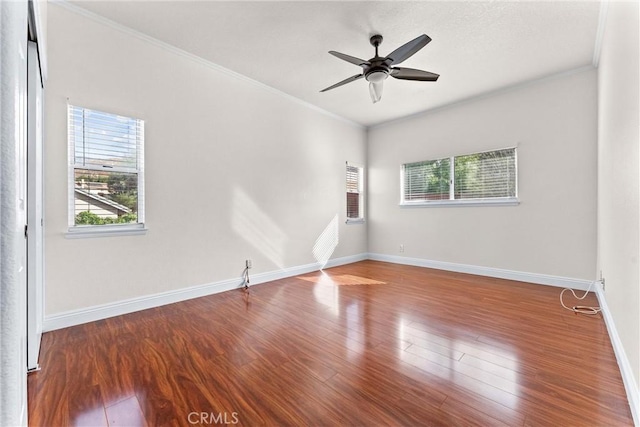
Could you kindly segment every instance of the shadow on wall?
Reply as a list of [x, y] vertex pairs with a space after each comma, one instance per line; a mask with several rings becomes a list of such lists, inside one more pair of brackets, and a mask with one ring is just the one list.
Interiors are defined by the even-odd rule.
[[231, 221], [233, 230], [258, 251], [275, 264], [280, 269], [284, 268], [284, 263], [283, 258], [287, 237], [284, 231], [266, 214], [262, 210], [244, 191], [236, 187], [233, 192], [231, 213], [232, 217]]
[[[242, 189], [236, 187], [233, 191], [231, 211], [232, 215], [231, 222], [233, 231], [241, 237], [255, 249], [272, 262], [280, 269], [284, 269], [284, 253], [287, 242], [287, 235], [272, 218], [267, 215]], [[339, 236], [338, 215], [336, 214], [316, 240], [312, 249], [312, 254], [323, 269], [339, 243]]]

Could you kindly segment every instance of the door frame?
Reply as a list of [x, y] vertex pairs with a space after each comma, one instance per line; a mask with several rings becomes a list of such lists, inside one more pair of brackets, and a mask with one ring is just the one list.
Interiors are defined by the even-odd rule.
[[44, 304], [44, 219], [43, 138], [44, 94], [37, 42], [29, 41], [27, 61], [28, 72], [27, 91], [27, 226], [27, 368], [29, 372], [40, 369], [38, 361], [43, 326]]

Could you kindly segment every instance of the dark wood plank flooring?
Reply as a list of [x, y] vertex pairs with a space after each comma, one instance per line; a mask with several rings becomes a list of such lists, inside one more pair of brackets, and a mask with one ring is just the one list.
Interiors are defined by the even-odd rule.
[[[177, 426], [226, 424], [263, 425], [592, 426], [633, 426], [621, 378], [602, 316], [575, 315], [559, 306], [559, 288], [370, 261], [366, 261], [252, 287], [249, 294], [236, 290], [47, 333], [42, 340], [41, 371], [28, 375], [29, 417], [31, 426]], [[582, 303], [598, 305], [594, 294]]]

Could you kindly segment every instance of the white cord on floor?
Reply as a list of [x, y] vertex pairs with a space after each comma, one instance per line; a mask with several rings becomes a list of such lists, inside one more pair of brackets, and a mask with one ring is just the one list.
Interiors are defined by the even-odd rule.
[[578, 306], [568, 307], [564, 304], [563, 299], [563, 295], [568, 289], [572, 293], [575, 298], [579, 300], [583, 300], [587, 296], [591, 289], [591, 288], [595, 282], [592, 282], [588, 289], [587, 289], [582, 297], [577, 296], [574, 290], [569, 288], [563, 289], [560, 295], [560, 301], [562, 306], [566, 309], [577, 313], [589, 315], [596, 315], [601, 311], [601, 307], [582, 306]]
[[249, 292], [250, 279], [249, 276], [249, 267], [246, 267], [243, 273], [243, 277], [244, 287], [243, 287], [246, 292]]

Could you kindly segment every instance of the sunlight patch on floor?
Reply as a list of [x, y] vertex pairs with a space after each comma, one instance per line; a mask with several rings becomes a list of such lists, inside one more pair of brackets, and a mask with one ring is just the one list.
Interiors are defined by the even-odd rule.
[[334, 276], [322, 275], [320, 276], [308, 276], [306, 277], [302, 276], [298, 278], [303, 280], [319, 284], [328, 285], [347, 286], [354, 285], [382, 285], [387, 283], [380, 281], [352, 275], [336, 275]]

